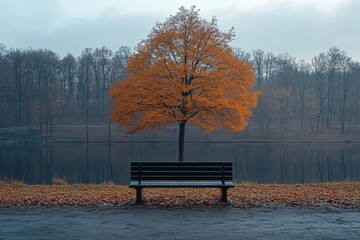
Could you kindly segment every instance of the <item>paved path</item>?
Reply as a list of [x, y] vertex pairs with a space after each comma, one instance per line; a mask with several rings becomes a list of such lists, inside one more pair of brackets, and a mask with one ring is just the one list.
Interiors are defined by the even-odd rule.
[[0, 239], [116, 239], [225, 239], [360, 239], [360, 211], [340, 210], [318, 210], [286, 207], [274, 209], [266, 208], [241, 209], [227, 208], [196, 208], [192, 209], [182, 208], [156, 208], [134, 207], [121, 208], [69, 207], [56, 208], [36, 207], [13, 207], [7, 208], [1, 207], [0, 212]]

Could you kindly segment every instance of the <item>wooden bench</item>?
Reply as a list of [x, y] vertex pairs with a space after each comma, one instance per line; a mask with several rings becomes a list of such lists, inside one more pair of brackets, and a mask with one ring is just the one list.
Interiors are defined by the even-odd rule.
[[139, 204], [142, 200], [142, 189], [145, 188], [221, 188], [221, 195], [220, 202], [227, 203], [227, 190], [234, 186], [232, 182], [232, 162], [131, 162], [131, 181], [129, 187], [136, 189], [136, 204]]

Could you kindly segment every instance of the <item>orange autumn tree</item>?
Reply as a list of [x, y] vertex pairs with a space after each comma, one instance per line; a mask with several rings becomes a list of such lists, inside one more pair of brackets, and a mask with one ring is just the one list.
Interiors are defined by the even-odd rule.
[[179, 123], [179, 150], [178, 161], [183, 161], [185, 130], [185, 125], [189, 123], [199, 126], [206, 131], [210, 131], [222, 128], [236, 132], [241, 131], [246, 127], [253, 110], [256, 106], [259, 93], [251, 90], [254, 83], [254, 77], [250, 65], [243, 62], [236, 58], [228, 44], [234, 37], [233, 28], [228, 32], [223, 32], [218, 29], [216, 18], [209, 21], [201, 18], [195, 7], [188, 9], [181, 7], [175, 16], [171, 16], [163, 23], [157, 23], [146, 39], [139, 43], [135, 54], [128, 60], [128, 75], [126, 79], [118, 82], [111, 87], [110, 92], [113, 102], [110, 119], [120, 125], [128, 127], [131, 134], [146, 128], [156, 130], [175, 123]]

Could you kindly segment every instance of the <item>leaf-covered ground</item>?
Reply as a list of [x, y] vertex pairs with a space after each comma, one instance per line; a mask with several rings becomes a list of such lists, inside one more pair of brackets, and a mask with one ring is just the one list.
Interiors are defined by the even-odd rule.
[[[236, 187], [228, 190], [228, 206], [237, 207], [245, 208], [250, 207], [281, 206], [285, 205], [292, 206], [325, 207], [352, 208], [360, 209], [360, 182], [347, 182], [343, 183], [327, 183], [321, 184], [287, 185], [243, 184], [236, 185]], [[112, 184], [86, 185], [79, 184], [35, 185], [27, 185], [23, 183], [8, 183], [0, 182], [0, 206], [36, 205], [51, 206], [129, 206], [134, 204], [136, 194], [134, 189], [131, 189], [127, 186], [120, 186]], [[196, 206], [216, 206], [223, 205], [219, 203], [220, 190], [216, 189], [184, 189], [167, 188], [163, 189], [143, 189], [143, 195], [144, 205], [149, 206], [162, 206], [166, 207], [177, 206], [191, 207]]]

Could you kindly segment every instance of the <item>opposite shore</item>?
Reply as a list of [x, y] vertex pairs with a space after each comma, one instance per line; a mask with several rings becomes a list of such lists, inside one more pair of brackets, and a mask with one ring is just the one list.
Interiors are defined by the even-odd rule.
[[[178, 128], [174, 126], [154, 132], [150, 130], [146, 130], [136, 134], [128, 134], [126, 129], [113, 125], [109, 126], [105, 125], [89, 125], [87, 129], [84, 125], [61, 125], [52, 127], [51, 131], [41, 130], [36, 128], [30, 129], [26, 127], [0, 128], [0, 144], [33, 143], [81, 143], [85, 142], [96, 143], [100, 143], [113, 142], [111, 143], [128, 142], [138, 143], [145, 142], [157, 142], [162, 143], [177, 142], [178, 136]], [[321, 132], [317, 133], [311, 133], [308, 128], [299, 126], [286, 128], [283, 133], [278, 132], [275, 127], [272, 127], [270, 135], [256, 127], [248, 127], [244, 132], [238, 133], [233, 133], [226, 131], [218, 131], [207, 133], [196, 127], [187, 127], [185, 142], [190, 143], [347, 143], [347, 144], [360, 142], [360, 126], [352, 126], [350, 130], [345, 134], [341, 134], [338, 127], [334, 127], [330, 129], [325, 129]]]

